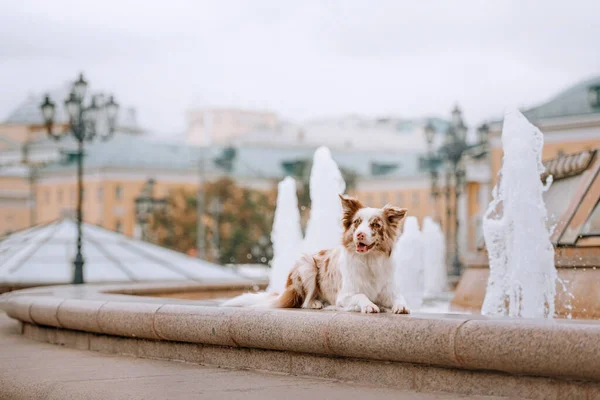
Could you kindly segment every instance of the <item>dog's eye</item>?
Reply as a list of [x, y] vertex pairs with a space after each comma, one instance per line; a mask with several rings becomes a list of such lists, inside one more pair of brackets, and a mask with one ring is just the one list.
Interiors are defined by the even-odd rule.
[[380, 229], [381, 227], [382, 226], [378, 223], [374, 223], [370, 226], [372, 226], [372, 228], [376, 229]]
[[356, 219], [354, 222], [355, 227], [356, 226], [360, 225], [361, 221], [360, 219]]

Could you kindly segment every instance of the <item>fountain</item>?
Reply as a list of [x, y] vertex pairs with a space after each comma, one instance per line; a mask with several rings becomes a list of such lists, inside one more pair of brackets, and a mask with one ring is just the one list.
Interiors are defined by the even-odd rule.
[[[510, 398], [593, 398], [600, 396], [600, 360], [597, 355], [600, 327], [596, 321], [552, 323], [540, 319], [526, 321], [441, 313], [401, 315], [383, 314], [373, 315], [336, 311], [254, 309], [248, 310], [220, 307], [223, 299], [258, 285], [255, 281], [215, 278], [194, 282], [180, 282], [85, 285], [64, 285], [18, 291], [0, 296], [0, 309], [20, 322], [8, 331], [11, 343], [19, 333], [30, 339], [58, 345], [52, 353], [64, 347], [87, 351], [163, 360], [160, 369], [172, 373], [167, 360], [198, 365], [278, 373], [277, 380], [287, 379], [286, 375], [364, 383], [418, 392], [455, 393], [468, 396], [492, 395]], [[486, 302], [491, 312], [525, 316], [551, 316], [555, 270], [548, 255], [551, 251], [541, 193], [538, 133], [519, 114], [507, 117], [505, 142], [508, 148], [502, 180], [486, 218], [486, 236], [493, 272]], [[600, 265], [600, 162], [595, 152], [561, 158], [552, 172], [560, 188], [552, 204], [561, 206], [552, 241], [559, 244], [557, 262], [589, 301], [575, 306], [574, 311], [592, 309], [592, 316], [600, 316], [600, 272], [595, 267], [569, 270], [563, 266]], [[398, 285], [414, 310], [424, 302], [424, 261], [431, 252], [440, 257], [443, 241], [438, 225], [426, 219], [421, 234], [416, 217], [408, 217], [404, 232], [394, 249]], [[343, 181], [326, 148], [316, 154], [311, 185], [313, 204], [309, 236], [303, 246], [337, 246], [340, 227], [337, 194], [343, 190]], [[273, 233], [275, 256], [271, 290], [276, 290], [300, 247], [301, 238], [294, 181], [289, 177], [280, 183]], [[470, 265], [458, 288], [476, 288], [471, 279], [473, 270]], [[31, 386], [31, 374], [14, 383], [19, 393]], [[441, 288], [442, 279], [433, 279], [440, 265], [430, 274], [430, 287]], [[510, 134], [530, 132], [524, 143]], [[502, 309], [508, 298], [509, 309]], [[39, 387], [29, 391], [39, 393]]]
[[284, 289], [287, 277], [291, 268], [300, 255], [300, 249], [302, 242], [302, 236], [296, 189], [296, 182], [292, 177], [287, 177], [278, 184], [278, 194], [271, 238], [273, 245], [274, 256], [272, 261], [269, 285], [266, 291], [273, 292], [279, 292]]
[[338, 246], [342, 232], [341, 218], [342, 210], [338, 195], [344, 193], [345, 183], [336, 163], [327, 147], [319, 147], [315, 153], [310, 178], [310, 191], [311, 205], [310, 216], [307, 226], [305, 238], [301, 248], [304, 253], [313, 253], [323, 249], [332, 248]]
[[416, 217], [411, 216], [406, 218], [404, 225], [404, 230], [394, 247], [393, 254], [394, 261], [396, 265], [395, 278], [396, 286], [399, 291], [405, 298], [409, 306], [413, 310], [419, 310], [423, 304], [424, 290], [424, 241], [423, 235], [419, 230], [418, 221]]
[[447, 275], [447, 270], [445, 262], [445, 242], [444, 235], [439, 224], [430, 217], [425, 217], [423, 223], [423, 241], [424, 281], [425, 295], [430, 298], [438, 296], [443, 293], [447, 292], [448, 288]]
[[505, 114], [502, 138], [504, 158], [499, 182], [493, 193], [493, 199], [486, 212], [483, 224], [484, 235], [489, 257], [490, 275], [481, 314], [494, 315], [504, 315], [534, 318], [550, 318], [554, 317], [557, 273], [554, 263], [554, 253], [547, 225], [547, 213], [543, 197], [545, 188], [540, 178], [545, 169], [541, 161], [543, 142], [543, 133], [531, 123], [517, 110]]

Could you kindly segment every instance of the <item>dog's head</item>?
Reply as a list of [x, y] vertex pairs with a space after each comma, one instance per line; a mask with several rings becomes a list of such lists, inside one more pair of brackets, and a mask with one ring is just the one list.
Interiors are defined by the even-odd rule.
[[342, 219], [343, 223], [344, 231], [342, 240], [344, 245], [348, 250], [360, 254], [367, 254], [373, 252], [379, 252], [390, 255], [398, 234], [400, 224], [407, 213], [407, 209], [395, 207], [387, 205], [382, 208], [372, 208], [364, 207], [360, 201], [356, 199], [340, 195], [343, 209], [343, 215]]

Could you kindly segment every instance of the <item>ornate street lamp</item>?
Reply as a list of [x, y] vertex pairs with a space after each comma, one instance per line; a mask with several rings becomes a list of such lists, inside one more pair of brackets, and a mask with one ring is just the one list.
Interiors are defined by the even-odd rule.
[[136, 218], [141, 229], [141, 239], [145, 241], [148, 240], [148, 227], [151, 216], [156, 212], [165, 212], [167, 205], [167, 198], [155, 198], [153, 193], [154, 191], [155, 179], [149, 179], [145, 184], [140, 193], [140, 195], [135, 198], [135, 206]]
[[[435, 167], [437, 169], [440, 165], [444, 165], [446, 170], [446, 199], [447, 215], [446, 228], [448, 239], [450, 235], [450, 224], [453, 216], [455, 225], [454, 240], [452, 252], [453, 256], [451, 264], [451, 274], [459, 276], [462, 269], [462, 263], [460, 259], [459, 244], [459, 228], [458, 209], [459, 199], [462, 193], [465, 182], [466, 173], [464, 165], [464, 159], [467, 153], [477, 158], [487, 155], [489, 127], [485, 124], [478, 128], [478, 141], [475, 145], [467, 143], [467, 127], [464, 122], [460, 108], [456, 105], [451, 112], [452, 120], [450, 125], [446, 132], [442, 146], [438, 149], [435, 155], [430, 148], [429, 155], [425, 158], [429, 160], [430, 172]], [[449, 184], [453, 176], [454, 180], [454, 203], [450, 204], [451, 189]], [[431, 135], [426, 129], [425, 134], [429, 144]], [[438, 183], [432, 172], [432, 185]]]
[[[77, 185], [78, 189], [77, 204], [77, 247], [74, 262], [74, 271], [73, 284], [84, 284], [83, 273], [84, 259], [82, 255], [82, 226], [83, 168], [84, 142], [90, 142], [98, 136], [103, 140], [107, 140], [114, 134], [119, 106], [111, 95], [106, 102], [101, 96], [92, 96], [88, 105], [84, 104], [88, 84], [81, 73], [79, 79], [73, 83], [70, 94], [64, 103], [69, 120], [69, 129], [78, 144], [77, 157]], [[66, 136], [53, 130], [56, 107], [48, 95], [46, 95], [43, 102], [40, 106], [47, 132], [49, 136], [56, 140]]]

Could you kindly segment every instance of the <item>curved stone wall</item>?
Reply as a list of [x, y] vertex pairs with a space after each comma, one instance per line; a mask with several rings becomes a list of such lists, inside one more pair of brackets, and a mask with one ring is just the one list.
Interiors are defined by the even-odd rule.
[[[556, 313], [559, 318], [567, 318], [596, 320], [600, 319], [600, 268], [586, 266], [580, 267], [563, 267], [559, 266], [557, 270], [560, 281], [557, 282], [555, 299], [556, 307]], [[451, 303], [452, 309], [479, 313], [483, 304], [489, 275], [489, 268], [485, 266], [470, 266], [465, 270], [457, 287]]]
[[[530, 383], [544, 388], [539, 394], [546, 394], [546, 384], [551, 384], [552, 390], [582, 390], [600, 395], [600, 323], [590, 321], [491, 319], [479, 316], [450, 314], [368, 315], [347, 312], [226, 308], [217, 307], [215, 300], [195, 301], [134, 295], [138, 293], [213, 290], [220, 285], [189, 285], [65, 286], [23, 290], [0, 296], [0, 306], [10, 316], [23, 322], [23, 332], [39, 340], [59, 342], [56, 335], [69, 336], [77, 347], [143, 356], [162, 354], [161, 358], [185, 359], [181, 352], [188, 352], [190, 357], [202, 349], [201, 363], [211, 364], [210, 353], [214, 364], [216, 352], [239, 350], [246, 361], [234, 363], [236, 367], [256, 368], [319, 376], [337, 374], [330, 370], [334, 364], [341, 368], [345, 365], [359, 368], [352, 379], [360, 378], [360, 371], [368, 371], [371, 378], [392, 368], [405, 371], [411, 378], [407, 385], [414, 389], [419, 379], [455, 375], [455, 388], [442, 390], [466, 393], [517, 395]], [[474, 382], [473, 374], [496, 383], [498, 387], [474, 389], [464, 382]], [[135, 350], [127, 352], [123, 340], [135, 344]], [[330, 367], [322, 367], [325, 359]]]

